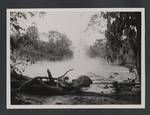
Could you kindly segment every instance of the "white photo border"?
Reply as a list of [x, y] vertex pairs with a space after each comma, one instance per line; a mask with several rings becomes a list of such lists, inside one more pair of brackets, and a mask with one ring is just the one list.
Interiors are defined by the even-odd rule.
[[[145, 109], [145, 88], [146, 84], [145, 79], [145, 8], [16, 8], [14, 9], [7, 9], [7, 13], [6, 34], [7, 32], [6, 47], [7, 51], [6, 55], [7, 59], [6, 78], [6, 94], [7, 98], [6, 99], [7, 109]], [[11, 105], [11, 97], [10, 74], [10, 12], [12, 12], [13, 11], [22, 11], [20, 12], [26, 11], [30, 11], [30, 12], [34, 11], [39, 12], [39, 11], [52, 12], [74, 12], [97, 12], [101, 11], [108, 12], [141, 12], [141, 51], [141, 104], [124, 104], [102, 105]]]

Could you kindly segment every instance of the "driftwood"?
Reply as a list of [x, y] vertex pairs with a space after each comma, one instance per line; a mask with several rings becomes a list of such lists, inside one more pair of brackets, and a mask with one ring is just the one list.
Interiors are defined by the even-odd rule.
[[[68, 72], [73, 71], [73, 69], [70, 69], [64, 73], [64, 74], [57, 78], [53, 78], [51, 73], [49, 69], [47, 69], [48, 77], [36, 77], [29, 80], [24, 83], [18, 88], [13, 92], [17, 92], [24, 88], [25, 86], [31, 83], [33, 83], [33, 81], [36, 81], [38, 79], [46, 79], [50, 82], [48, 83], [55, 84], [58, 82], [58, 79], [60, 79], [64, 77]], [[57, 81], [56, 83], [55, 80], [57, 80]], [[42, 82], [43, 81], [39, 82], [42, 83]]]
[[69, 70], [64, 73], [64, 74], [59, 77], [58, 78], [58, 79], [62, 78], [69, 72], [75, 70], [73, 69], [69, 69]]
[[[89, 87], [92, 82], [92, 81], [88, 76], [84, 75], [79, 76], [79, 78], [72, 80], [72, 83], [69, 83], [64, 81], [65, 77], [66, 76], [68, 72], [73, 71], [73, 69], [70, 69], [67, 71], [62, 75], [56, 78], [53, 78], [53, 77], [49, 69], [47, 69], [48, 77], [44, 77], [40, 76], [33, 78], [21, 84], [19, 88], [18, 88], [11, 93], [15, 93], [14, 94], [18, 92], [19, 92], [38, 94], [44, 94], [48, 95], [48, 94], [52, 95], [63, 94], [69, 94], [74, 93], [82, 90], [79, 89], [82, 89], [84, 87]], [[60, 86], [61, 82], [63, 84], [64, 82], [64, 88], [61, 84]]]
[[49, 82], [51, 82], [55, 83], [55, 82], [53, 78], [49, 69], [47, 69], [48, 76], [49, 80]]

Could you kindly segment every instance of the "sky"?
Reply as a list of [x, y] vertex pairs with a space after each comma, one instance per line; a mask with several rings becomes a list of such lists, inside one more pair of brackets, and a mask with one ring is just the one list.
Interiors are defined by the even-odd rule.
[[[79, 45], [83, 39], [85, 43], [85, 44], [89, 45], [93, 43], [97, 39], [102, 39], [105, 37], [104, 34], [105, 33], [100, 33], [98, 28], [97, 27], [91, 28], [87, 31], [85, 32], [86, 29], [88, 25], [90, 18], [95, 12], [58, 12], [47, 12], [44, 16], [40, 17], [39, 16], [35, 16], [26, 20], [20, 20], [21, 25], [25, 28], [26, 28], [33, 23], [36, 23], [40, 36], [40, 39], [44, 41], [48, 41], [48, 38], [43, 34], [41, 33], [48, 33], [48, 31], [56, 30], [62, 33], [65, 33], [68, 37], [73, 43], [75, 45]], [[99, 28], [102, 29], [106, 29], [106, 22], [104, 19], [101, 19], [102, 25], [105, 26], [104, 28]]]

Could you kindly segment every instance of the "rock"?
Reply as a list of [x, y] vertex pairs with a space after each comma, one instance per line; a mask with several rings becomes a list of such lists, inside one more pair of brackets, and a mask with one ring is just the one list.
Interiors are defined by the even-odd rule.
[[85, 75], [80, 76], [78, 79], [72, 81], [72, 87], [76, 87], [80, 88], [85, 87], [89, 87], [91, 83], [92, 84], [93, 83], [91, 79], [87, 76]]

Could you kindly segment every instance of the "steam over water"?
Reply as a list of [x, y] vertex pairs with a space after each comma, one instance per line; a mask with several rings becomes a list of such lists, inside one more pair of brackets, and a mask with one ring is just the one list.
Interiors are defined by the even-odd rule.
[[71, 59], [66, 60], [62, 61], [46, 61], [36, 62], [35, 64], [31, 65], [26, 68], [24, 73], [23, 74], [31, 77], [42, 76], [47, 76], [47, 70], [48, 68], [51, 72], [53, 77], [58, 77], [64, 74], [67, 70], [72, 69], [74, 69], [75, 70], [70, 72], [67, 74], [71, 80], [72, 79], [79, 77], [81, 75], [88, 75], [90, 76], [97, 75], [101, 78], [108, 78], [112, 72], [127, 72], [127, 69], [119, 66], [113, 65], [108, 64], [104, 59], [98, 58], [90, 58], [86, 53], [86, 46], [87, 46], [86, 42], [83, 42], [83, 39], [80, 39], [75, 45], [74, 43], [73, 49], [74, 53], [74, 57]]

